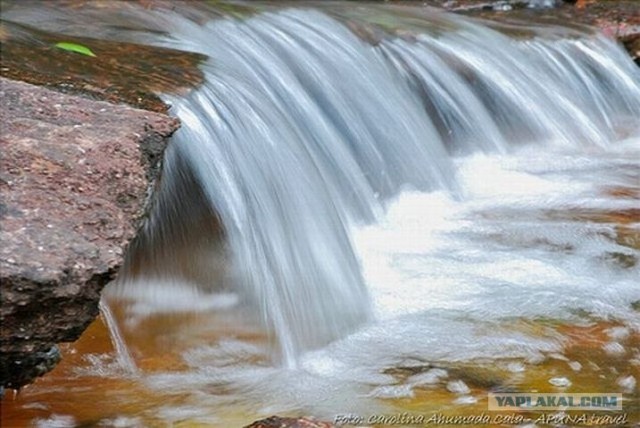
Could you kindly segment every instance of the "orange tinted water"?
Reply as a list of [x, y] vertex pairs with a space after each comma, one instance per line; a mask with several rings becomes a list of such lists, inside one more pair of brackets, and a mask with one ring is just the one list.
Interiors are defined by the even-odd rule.
[[[123, 322], [126, 305], [115, 305], [114, 312], [125, 332], [125, 338], [133, 358], [141, 373], [140, 377], [128, 375], [117, 366], [114, 349], [107, 327], [99, 316], [76, 343], [60, 345], [63, 360], [54, 370], [19, 392], [7, 391], [1, 403], [2, 427], [55, 426], [129, 426], [240, 427], [269, 414], [269, 410], [237, 403], [210, 410], [205, 400], [198, 416], [163, 416], [162, 409], [194, 406], [193, 394], [176, 383], [174, 388], [149, 388], [144, 378], [154, 374], [186, 372], [195, 368], [184, 360], [184, 350], [231, 339], [267, 347], [270, 339], [244, 322], [241, 315], [214, 313], [191, 313], [157, 314], [141, 318], [134, 324]], [[504, 328], [540, 337], [556, 337], [562, 342], [562, 350], [537, 362], [512, 361], [516, 367], [526, 367], [523, 371], [507, 369], [509, 361], [477, 361], [439, 364], [448, 371], [450, 379], [463, 380], [476, 402], [456, 402], [457, 396], [445, 387], [446, 383], [415, 387], [413, 396], [404, 398], [378, 398], [380, 408], [370, 408], [369, 426], [404, 426], [391, 418], [406, 412], [423, 415], [425, 419], [447, 416], [475, 416], [487, 414], [492, 419], [490, 424], [469, 424], [465, 426], [511, 426], [538, 421], [537, 426], [546, 426], [538, 419], [543, 413], [518, 413], [510, 420], [504, 413], [487, 411], [487, 393], [494, 390], [518, 392], [560, 392], [583, 393], [622, 392], [621, 380], [631, 375], [640, 380], [640, 333], [615, 321], [592, 320], [575, 323], [545, 319], [531, 320], [513, 320]], [[618, 235], [611, 237], [621, 245], [637, 249], [639, 241], [636, 212], [572, 212], [549, 214], [575, 220], [613, 223]], [[636, 426], [640, 421], [640, 400], [637, 387], [625, 394], [623, 411], [608, 415], [624, 415], [625, 426]], [[386, 371], [401, 384], [409, 377], [431, 368], [425, 367], [394, 367]], [[571, 378], [571, 385], [566, 388], [555, 387], [548, 381], [553, 378]], [[213, 385], [202, 388], [201, 394], [224, 394], [224, 387]], [[252, 364], [268, 366], [272, 364], [267, 358], [252, 356]], [[630, 190], [615, 191], [621, 197], [628, 197]], [[497, 424], [496, 415], [510, 422]], [[376, 417], [389, 416], [387, 425]], [[613, 342], [620, 344], [618, 348], [607, 348]], [[291, 416], [303, 416], [301, 412], [289, 412]], [[432, 419], [428, 426], [440, 425]], [[600, 426], [622, 426], [615, 423]], [[567, 412], [577, 416], [581, 412]]]
[[[558, 334], [564, 339], [564, 352], [532, 365], [527, 364], [526, 375], [517, 375], [486, 360], [447, 366], [449, 375], [465, 382], [471, 390], [470, 395], [477, 398], [477, 403], [455, 403], [455, 396], [440, 385], [417, 387], [413, 398], [379, 399], [386, 410], [371, 409], [371, 417], [382, 413], [392, 417], [387, 409], [394, 408], [399, 412], [411, 412], [429, 417], [487, 414], [493, 418], [500, 413], [487, 411], [486, 394], [498, 384], [515, 391], [558, 392], [616, 392], [621, 389], [617, 383], [623, 376], [638, 375], [638, 361], [632, 362], [632, 354], [640, 349], [640, 334], [632, 332], [618, 341], [625, 350], [620, 353], [607, 353], [603, 348], [611, 339], [611, 331], [618, 324], [607, 322], [597, 322], [581, 325], [540, 321], [521, 321], [514, 324], [516, 329]], [[2, 402], [2, 427], [50, 426], [56, 421], [52, 415], [71, 416], [78, 426], [116, 426], [117, 421], [129, 421], [124, 426], [169, 426], [168, 422], [154, 415], [154, 410], [169, 406], [181, 406], [186, 404], [188, 394], [147, 388], [140, 379], [122, 374], [118, 376], [114, 364], [114, 350], [105, 324], [99, 317], [76, 343], [61, 345], [63, 360], [53, 371], [17, 393], [8, 390]], [[204, 317], [195, 315], [153, 316], [140, 325], [132, 347], [132, 354], [143, 375], [166, 372], [172, 373], [188, 370], [180, 351], [198, 343], [214, 342], [229, 333], [203, 327]], [[207, 423], [201, 417], [174, 421], [175, 426], [239, 427], [265, 414], [247, 414], [245, 410], [226, 408], [222, 417], [218, 409]], [[627, 414], [628, 426], [640, 421], [640, 401], [637, 396], [627, 395], [623, 413]], [[559, 389], [549, 384], [549, 378], [568, 377], [573, 381], [569, 389]], [[399, 381], [421, 370], [399, 368], [390, 371]], [[236, 331], [236, 337], [255, 342], [265, 339]], [[536, 419], [541, 413], [523, 413], [519, 416]], [[582, 368], [578, 373], [568, 363], [579, 363]], [[373, 426], [403, 426], [396, 423], [379, 424]], [[192, 333], [176, 336], [187, 331]]]

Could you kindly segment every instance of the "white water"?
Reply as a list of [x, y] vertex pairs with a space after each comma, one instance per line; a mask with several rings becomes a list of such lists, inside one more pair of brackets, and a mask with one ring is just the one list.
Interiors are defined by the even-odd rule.
[[[626, 183], [633, 186], [639, 140], [628, 143], [628, 152], [594, 160], [591, 155], [573, 151], [541, 153], [528, 147], [514, 156], [475, 156], [460, 161], [460, 178], [469, 198], [457, 203], [444, 193], [404, 193], [396, 200], [381, 223], [358, 231], [356, 240], [367, 281], [376, 291], [375, 299], [378, 317], [383, 319], [417, 312], [447, 310], [480, 321], [506, 319], [510, 317], [568, 319], [581, 310], [603, 318], [611, 317], [625, 319], [638, 328], [638, 315], [630, 306], [640, 291], [636, 283], [637, 269], [619, 270], [606, 256], [618, 252], [634, 256], [638, 252], [611, 240], [615, 235], [610, 224], [590, 223], [571, 218], [571, 211], [608, 210], [620, 211], [637, 207], [637, 200], [624, 201], [593, 194], [608, 181], [597, 174], [618, 164], [623, 179], [625, 173], [633, 177]], [[592, 173], [598, 178], [579, 176], [577, 172]]]
[[[552, 183], [492, 167], [500, 158], [462, 162], [451, 154], [509, 153], [528, 143], [530, 151], [575, 150], [564, 155], [569, 161], [582, 151], [604, 154], [616, 139], [637, 133], [640, 110], [640, 73], [613, 42], [600, 36], [551, 29], [520, 41], [467, 19], [438, 14], [431, 19], [452, 29], [441, 34], [418, 33], [410, 38], [386, 36], [373, 46], [360, 39], [339, 22], [318, 11], [291, 9], [240, 20], [215, 20], [202, 25], [177, 15], [162, 16], [171, 36], [162, 44], [207, 54], [206, 83], [187, 97], [166, 97], [184, 124], [172, 147], [191, 166], [224, 229], [230, 257], [226, 281], [278, 340], [284, 364], [294, 368], [301, 352], [322, 346], [351, 332], [370, 319], [371, 300], [380, 316], [401, 296], [408, 295], [412, 308], [397, 307], [394, 313], [431, 309], [444, 300], [446, 309], [500, 315], [547, 316], [547, 302], [556, 299], [543, 289], [525, 295], [519, 306], [497, 304], [510, 287], [528, 286], [500, 275], [522, 273], [522, 280], [538, 269], [539, 281], [553, 288], [580, 283], [578, 275], [568, 284], [557, 284], [556, 266], [492, 252], [489, 260], [475, 262], [477, 247], [466, 255], [467, 240], [451, 241], [444, 260], [429, 249], [434, 226], [451, 227], [445, 216], [474, 206], [477, 194], [509, 193], [513, 184], [525, 180], [514, 192], [518, 195], [555, 190]], [[518, 240], [559, 240], [560, 236], [529, 237], [526, 223], [513, 232]], [[496, 310], [473, 302], [478, 294], [496, 299]], [[496, 273], [480, 281], [474, 276], [487, 269]], [[353, 229], [372, 223], [370, 231], [354, 234]], [[388, 290], [381, 295], [368, 295], [379, 287]], [[518, 308], [528, 300], [538, 302], [528, 308]], [[573, 190], [578, 180], [567, 178]], [[429, 212], [428, 222], [416, 223]], [[414, 270], [417, 280], [402, 269]], [[174, 169], [168, 154], [168, 171]], [[482, 240], [482, 232], [471, 237]]]
[[[429, 363], [446, 367], [464, 361], [492, 361], [518, 378], [531, 365], [562, 352], [564, 339], [556, 333], [539, 333], [535, 320], [552, 319], [581, 324], [593, 319], [613, 319], [638, 332], [640, 317], [631, 304], [639, 300], [638, 265], [624, 268], [614, 262], [621, 255], [637, 260], [639, 251], [616, 242], [614, 225], [573, 219], [571, 212], [631, 209], [638, 202], [605, 196], [608, 186], [638, 187], [640, 74], [614, 43], [599, 36], [553, 35], [518, 41], [466, 20], [441, 16], [459, 29], [436, 37], [425, 34], [408, 41], [391, 37], [372, 47], [319, 12], [291, 10], [240, 21], [213, 22], [201, 27], [182, 20], [169, 45], [205, 53], [213, 59], [205, 67], [208, 83], [186, 99], [170, 97], [173, 109], [186, 125], [175, 143], [188, 154], [227, 230], [240, 302], [225, 313], [239, 312], [247, 295], [276, 333], [289, 370], [268, 366], [269, 348], [230, 335], [214, 344], [187, 349], [182, 354], [191, 371], [150, 376], [147, 385], [160, 390], [177, 386], [192, 398], [184, 409], [166, 408], [169, 418], [186, 412], [194, 421], [212, 416], [208, 409], [240, 408], [242, 413], [266, 415], [295, 410], [328, 417], [347, 412], [364, 414], [384, 407], [379, 398], [411, 397], [422, 379], [399, 381], [383, 372], [392, 367]], [[471, 403], [483, 397], [452, 394], [451, 403]], [[217, 384], [225, 394], [202, 395]], [[366, 322], [370, 302], [373, 320]]]
[[[563, 336], [533, 328], [537, 320], [563, 320], [579, 325], [594, 320], [615, 320], [631, 331], [640, 331], [640, 316], [631, 304], [640, 301], [637, 246], [623, 244], [614, 223], [593, 220], [588, 214], [637, 208], [637, 200], [608, 196], [607, 188], [640, 188], [640, 72], [615, 43], [601, 36], [554, 28], [533, 29], [528, 37], [517, 39], [471, 20], [440, 14], [431, 15], [409, 32], [387, 32], [373, 45], [360, 39], [338, 20], [316, 10], [291, 9], [260, 14], [243, 20], [222, 19], [200, 24], [171, 13], [130, 12], [151, 27], [167, 33], [139, 35], [146, 42], [204, 53], [211, 59], [203, 66], [207, 82], [186, 97], [166, 96], [183, 125], [167, 154], [161, 202], [148, 228], [149, 241], [171, 246], [164, 236], [168, 223], [188, 226], [199, 203], [214, 208], [225, 231], [224, 248], [198, 249], [198, 258], [204, 257], [207, 285], [161, 274], [163, 266], [142, 278], [124, 278], [112, 294], [136, 299], [127, 327], [133, 332], [144, 315], [172, 311], [207, 311], [235, 326], [208, 342], [194, 332], [176, 327], [187, 346], [179, 351], [189, 370], [148, 375], [143, 381], [150, 388], [188, 396], [186, 400], [150, 410], [159, 420], [220, 422], [230, 406], [252, 416], [299, 410], [321, 416], [381, 408], [380, 397], [410, 397], [419, 383], [445, 383], [437, 372], [400, 383], [385, 369], [430, 363], [447, 368], [461, 361], [490, 361], [516, 374], [563, 350]], [[266, 328], [275, 336], [285, 367], [272, 363], [268, 341], [247, 339], [246, 330], [260, 336]], [[203, 197], [190, 195], [185, 183], [200, 182]], [[366, 27], [368, 19], [347, 13], [346, 18]], [[190, 167], [195, 178], [184, 178], [180, 165]], [[451, 400], [474, 400], [464, 394]], [[163, 249], [148, 246], [151, 255]], [[619, 259], [636, 261], [627, 267]], [[396, 15], [380, 8], [384, 17]]]
[[[640, 299], [640, 289], [637, 285], [639, 266], [625, 267], [618, 264], [613, 254], [626, 254], [638, 260], [640, 252], [616, 242], [614, 223], [585, 221], [578, 213], [637, 208], [637, 200], [626, 200], [604, 195], [603, 188], [613, 185], [638, 187], [638, 160], [640, 156], [640, 138], [618, 143], [616, 149], [596, 156], [590, 151], [524, 148], [511, 155], [476, 155], [457, 160], [458, 176], [467, 196], [462, 202], [442, 191], [428, 192], [405, 191], [391, 201], [386, 213], [376, 224], [352, 229], [355, 247], [372, 300], [376, 321], [325, 347], [302, 354], [298, 369], [282, 369], [268, 364], [268, 349], [233, 332], [213, 344], [202, 343], [180, 352], [191, 369], [185, 372], [150, 375], [145, 383], [158, 392], [177, 387], [175, 394], [187, 394], [192, 421], [217, 415], [224, 422], [229, 407], [248, 415], [267, 415], [290, 412], [334, 419], [336, 414], [367, 414], [399, 412], [381, 398], [411, 398], [422, 388], [437, 390], [460, 380], [448, 369], [462, 363], [492, 364], [498, 370], [512, 374], [504, 377], [504, 385], [516, 385], [547, 358], [562, 358], [566, 338], [552, 329], [540, 330], [538, 321], [550, 320], [585, 326], [598, 319], [616, 320], [624, 325], [623, 334], [640, 331], [640, 314], [630, 306]], [[439, 368], [401, 380], [386, 373], [389, 368], [429, 365]], [[484, 394], [450, 394], [450, 406], [484, 399]], [[179, 417], [181, 409], [166, 407], [168, 419]], [[628, 375], [634, 374], [633, 352], [622, 350], [629, 354]], [[218, 314], [233, 319], [234, 306]], [[220, 387], [224, 394], [209, 394]]]

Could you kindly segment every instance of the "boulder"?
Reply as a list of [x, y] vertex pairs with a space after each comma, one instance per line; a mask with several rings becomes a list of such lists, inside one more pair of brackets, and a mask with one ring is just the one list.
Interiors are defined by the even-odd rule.
[[308, 418], [304, 417], [300, 418], [293, 418], [274, 416], [257, 421], [245, 427], [246, 428], [332, 428], [334, 427], [333, 423], [318, 421], [312, 418]]
[[178, 121], [162, 114], [61, 93], [29, 84], [0, 78], [0, 215], [0, 386], [18, 388], [50, 370], [60, 358], [56, 343], [76, 340], [97, 314], [101, 288], [112, 280], [123, 261], [124, 251], [140, 226], [167, 139], [179, 126]]

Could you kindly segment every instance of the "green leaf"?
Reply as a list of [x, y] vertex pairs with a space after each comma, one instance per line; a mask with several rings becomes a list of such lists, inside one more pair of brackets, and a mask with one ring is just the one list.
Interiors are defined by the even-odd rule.
[[64, 50], [74, 52], [88, 56], [94, 57], [96, 56], [88, 47], [74, 43], [68, 42], [60, 42], [55, 44], [56, 47]]

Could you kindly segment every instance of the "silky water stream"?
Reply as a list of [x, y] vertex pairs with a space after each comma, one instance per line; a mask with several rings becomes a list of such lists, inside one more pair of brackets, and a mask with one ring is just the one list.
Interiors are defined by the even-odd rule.
[[[165, 156], [163, 174], [152, 213], [118, 281], [106, 289], [103, 314], [77, 343], [63, 346], [64, 361], [53, 372], [3, 402], [2, 426], [192, 426], [237, 427], [268, 415], [311, 415], [333, 421], [337, 414], [363, 418], [362, 425], [399, 425], [404, 411], [431, 417], [487, 414], [488, 391], [624, 393], [623, 414], [629, 424], [638, 419], [640, 347], [640, 224], [640, 71], [615, 42], [590, 30], [488, 23], [423, 8], [333, 4], [289, 7], [259, 6], [247, 14], [210, 18], [166, 10], [142, 10], [132, 5], [110, 15], [102, 12], [80, 18], [54, 9], [6, 17], [58, 31], [81, 32], [82, 22], [94, 22], [96, 36], [176, 48], [206, 54], [205, 83], [186, 96], [164, 96], [182, 124]], [[534, 423], [541, 413], [531, 412], [491, 423]]]

